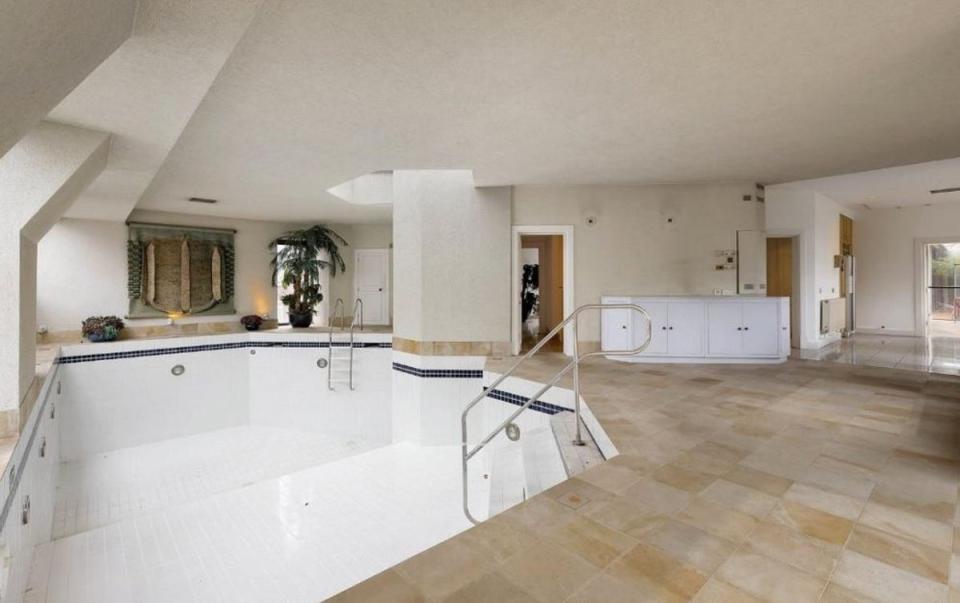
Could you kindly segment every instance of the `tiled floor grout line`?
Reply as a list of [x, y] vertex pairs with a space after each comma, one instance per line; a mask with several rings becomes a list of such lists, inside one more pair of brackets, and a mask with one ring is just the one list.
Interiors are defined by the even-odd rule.
[[[842, 561], [844, 554], [856, 528], [865, 512], [873, 493], [877, 486], [877, 482], [874, 482], [867, 497], [865, 499], [857, 519], [853, 521], [851, 528], [838, 554], [836, 562], [831, 569], [829, 573], [817, 601], [822, 599], [830, 585]], [[890, 462], [889, 457], [883, 466]]]

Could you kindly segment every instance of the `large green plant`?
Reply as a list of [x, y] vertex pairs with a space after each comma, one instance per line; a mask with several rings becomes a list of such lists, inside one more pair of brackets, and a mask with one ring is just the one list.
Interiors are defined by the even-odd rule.
[[[285, 304], [291, 312], [299, 314], [314, 313], [316, 305], [324, 299], [320, 287], [320, 274], [322, 270], [329, 269], [332, 276], [336, 276], [338, 271], [345, 271], [346, 267], [339, 249], [340, 245], [347, 246], [347, 241], [327, 226], [319, 224], [306, 229], [292, 230], [271, 241], [269, 245], [274, 254], [271, 260], [272, 274], [272, 281], [275, 287], [279, 281], [285, 287], [291, 287], [291, 292], [281, 297], [281, 302]], [[321, 252], [326, 252], [330, 260], [320, 259]]]

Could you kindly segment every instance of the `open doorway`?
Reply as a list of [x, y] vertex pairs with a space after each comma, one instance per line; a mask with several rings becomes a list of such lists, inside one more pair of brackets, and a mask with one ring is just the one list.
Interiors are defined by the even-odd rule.
[[[573, 281], [573, 227], [565, 225], [525, 225], [513, 227], [513, 258], [512, 281], [513, 300], [512, 321], [512, 352], [518, 354], [528, 350], [574, 311]], [[543, 350], [573, 354], [572, 326], [568, 325]]]
[[927, 335], [934, 337], [960, 337], [960, 242], [943, 242], [925, 244], [926, 258], [926, 301], [925, 306]]
[[[544, 235], [521, 235], [521, 353], [526, 352], [535, 345], [563, 320], [563, 236], [556, 234]], [[543, 350], [558, 352], [563, 351], [563, 332], [546, 344]]]

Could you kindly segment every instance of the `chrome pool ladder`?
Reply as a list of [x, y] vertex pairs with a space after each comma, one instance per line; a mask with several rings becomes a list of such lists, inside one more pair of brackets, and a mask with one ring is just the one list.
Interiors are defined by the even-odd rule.
[[[633, 304], [586, 304], [577, 308], [567, 317], [555, 327], [509, 369], [489, 385], [466, 406], [461, 415], [462, 491], [462, 500], [464, 515], [474, 524], [480, 523], [469, 511], [468, 462], [501, 432], [508, 429], [515, 430], [514, 420], [524, 411], [536, 402], [569, 372], [573, 369], [574, 406], [576, 429], [574, 445], [585, 445], [582, 439], [580, 413], [580, 390], [579, 367], [582, 360], [595, 356], [630, 356], [638, 354], [648, 347], [651, 341], [652, 333], [650, 316], [641, 306]], [[573, 354], [571, 359], [541, 388], [496, 428], [472, 448], [468, 448], [467, 420], [469, 412], [539, 350], [568, 324], [572, 325]], [[647, 320], [646, 338], [642, 345], [630, 350], [618, 351], [597, 351], [581, 354], [579, 350], [578, 331], [578, 319], [580, 314], [587, 310], [629, 310], [638, 312]]]
[[[347, 382], [350, 390], [354, 390], [354, 332], [359, 320], [360, 331], [363, 331], [363, 305], [360, 297], [355, 300], [351, 322], [349, 329], [349, 338], [347, 342], [347, 354], [338, 356], [334, 354], [334, 332], [336, 328], [337, 319], [339, 316], [339, 330], [343, 333], [345, 318], [345, 303], [341, 297], [336, 300], [330, 327], [328, 333], [328, 390], [334, 390], [334, 382], [335, 360], [348, 362], [347, 370], [348, 376]], [[340, 349], [344, 346], [336, 346]]]

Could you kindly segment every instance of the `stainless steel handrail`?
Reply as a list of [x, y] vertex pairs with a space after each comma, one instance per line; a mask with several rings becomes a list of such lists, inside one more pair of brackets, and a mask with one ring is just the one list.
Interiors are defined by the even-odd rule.
[[[342, 298], [337, 298], [331, 318], [328, 333], [328, 362], [327, 366], [328, 376], [328, 390], [334, 390], [332, 381], [333, 371], [333, 335], [338, 311], [341, 318], [341, 330], [343, 327], [345, 305]], [[352, 351], [352, 343], [351, 348]]]
[[354, 329], [357, 322], [357, 317], [359, 313], [360, 330], [363, 331], [363, 305], [362, 300], [358, 297], [355, 301], [352, 319], [349, 332], [350, 334], [349, 342], [350, 346], [349, 353], [349, 386], [350, 390], [354, 390], [353, 379], [354, 338]]
[[[650, 315], [641, 307], [634, 304], [586, 304], [579, 307], [555, 327], [509, 369], [487, 387], [465, 407], [461, 415], [462, 487], [463, 510], [467, 518], [474, 524], [481, 523], [470, 514], [468, 499], [468, 461], [479, 452], [502, 431], [512, 424], [515, 419], [562, 379], [573, 368], [575, 418], [576, 428], [575, 445], [584, 445], [581, 435], [579, 369], [579, 364], [583, 359], [595, 356], [629, 356], [639, 354], [651, 344], [652, 330]], [[468, 413], [499, 385], [514, 373], [518, 367], [531, 357], [572, 321], [573, 358], [517, 410], [468, 452], [467, 423]], [[643, 344], [631, 350], [617, 351], [595, 351], [580, 355], [578, 343], [578, 317], [584, 310], [606, 310], [626, 309], [639, 312], [646, 318], [647, 328], [646, 339]]]
[[363, 318], [363, 304], [362, 299], [358, 297], [355, 301], [351, 326], [351, 329], [356, 322], [359, 315], [359, 319], [360, 331], [364, 331]]

